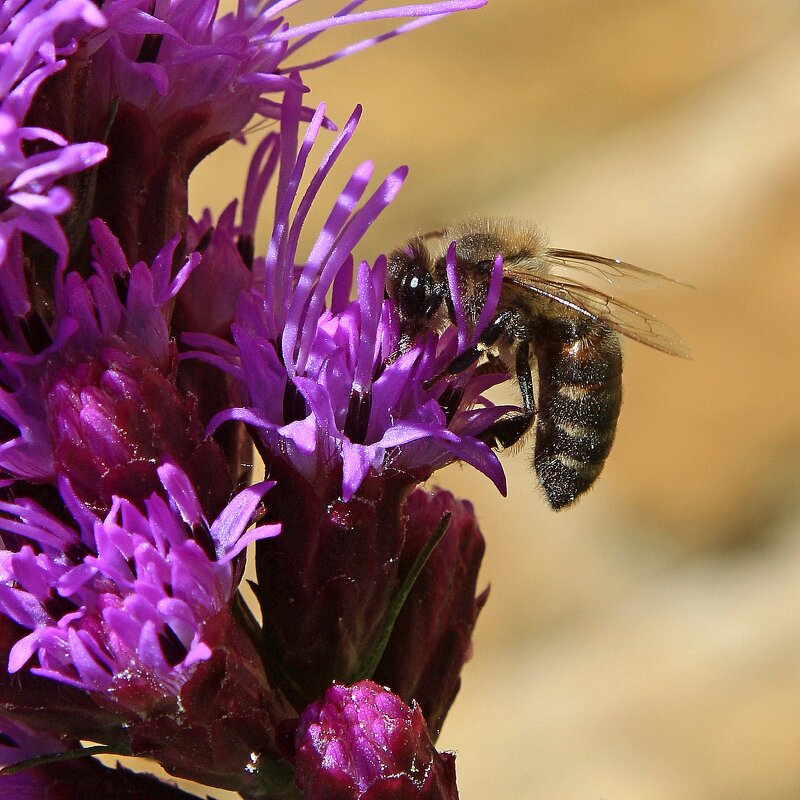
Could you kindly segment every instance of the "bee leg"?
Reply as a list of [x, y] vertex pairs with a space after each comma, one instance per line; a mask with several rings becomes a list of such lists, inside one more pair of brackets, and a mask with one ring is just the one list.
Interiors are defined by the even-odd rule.
[[447, 425], [451, 423], [459, 407], [464, 395], [464, 387], [450, 384], [445, 389], [438, 401], [445, 414]]
[[516, 354], [516, 373], [522, 397], [523, 412], [503, 417], [495, 422], [480, 434], [478, 438], [495, 448], [506, 448], [512, 446], [522, 439], [531, 427], [536, 417], [536, 408], [533, 383], [530, 366], [530, 358], [529, 345], [528, 341], [521, 341], [518, 346]]
[[[525, 341], [517, 352], [517, 373], [523, 393], [524, 403], [530, 414], [530, 419], [525, 424], [524, 430], [514, 438], [513, 432], [509, 431], [508, 436], [513, 438], [512, 444], [518, 440], [530, 426], [535, 416], [535, 406], [533, 398], [533, 385], [530, 371], [528, 345]], [[464, 387], [457, 384], [448, 384], [438, 401], [444, 411], [448, 425], [452, 420], [463, 398]], [[500, 358], [493, 355], [489, 355], [486, 363], [480, 365], [476, 370], [476, 374], [481, 372], [498, 374], [499, 373], [508, 373], [508, 368]], [[514, 420], [520, 419], [527, 416], [527, 411], [525, 415], [515, 415]], [[503, 447], [508, 446], [500, 442], [497, 446]], [[523, 384], [528, 387], [527, 394]], [[523, 377], [519, 377], [521, 368]], [[509, 421], [513, 418], [505, 418]], [[527, 380], [523, 376], [527, 375]]]
[[362, 392], [354, 387], [350, 395], [348, 409], [344, 426], [344, 434], [354, 443], [363, 444], [365, 440], [370, 417], [372, 402], [371, 391]]
[[498, 316], [493, 322], [488, 325], [481, 335], [476, 345], [467, 349], [451, 361], [449, 365], [433, 378], [423, 384], [423, 388], [428, 388], [444, 377], [459, 374], [477, 362], [486, 349], [497, 342], [506, 329], [508, 321], [515, 312], [507, 311]]

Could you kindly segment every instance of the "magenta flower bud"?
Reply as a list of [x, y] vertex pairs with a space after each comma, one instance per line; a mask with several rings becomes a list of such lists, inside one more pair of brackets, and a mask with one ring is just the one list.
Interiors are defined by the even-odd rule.
[[216, 443], [204, 436], [202, 427], [194, 412], [194, 400], [182, 394], [172, 380], [146, 359], [109, 346], [90, 359], [67, 365], [58, 372], [46, 401], [47, 414], [53, 431], [54, 460], [56, 473], [69, 479], [77, 495], [100, 510], [110, 508], [114, 495], [141, 502], [160, 486], [156, 468], [166, 452], [193, 477], [195, 485], [205, 490], [204, 506], [215, 515], [229, 498], [231, 487], [225, 458]]
[[436, 752], [420, 709], [417, 705], [408, 706], [393, 693], [371, 681], [362, 681], [352, 686], [332, 685], [321, 699], [309, 706], [301, 716], [296, 735], [296, 781], [304, 800], [452, 800], [458, 797], [455, 779], [455, 758], [452, 754]]
[[472, 653], [471, 638], [478, 615], [488, 596], [488, 588], [476, 597], [476, 583], [485, 545], [470, 502], [457, 500], [447, 491], [437, 489], [432, 493], [418, 489], [408, 497], [403, 510], [406, 517], [405, 540], [401, 558], [401, 574], [405, 574], [446, 513], [451, 515], [447, 531], [430, 556], [406, 600], [374, 677], [379, 682], [388, 686], [408, 703], [414, 700], [421, 708], [435, 742], [447, 713], [459, 690], [461, 669]]

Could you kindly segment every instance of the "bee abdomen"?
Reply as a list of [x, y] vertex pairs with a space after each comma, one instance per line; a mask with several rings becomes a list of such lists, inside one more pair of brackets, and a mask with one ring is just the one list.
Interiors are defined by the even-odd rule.
[[552, 507], [558, 509], [570, 504], [591, 486], [599, 475], [608, 456], [613, 441], [621, 404], [621, 382], [622, 364], [618, 338], [614, 332], [599, 325], [568, 321], [560, 321], [547, 326], [537, 345], [539, 392], [534, 468]]

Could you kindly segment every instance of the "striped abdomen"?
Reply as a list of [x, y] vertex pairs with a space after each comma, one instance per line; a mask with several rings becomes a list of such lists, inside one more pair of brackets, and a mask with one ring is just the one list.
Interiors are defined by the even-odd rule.
[[612, 445], [621, 404], [621, 384], [622, 364], [619, 339], [612, 330], [591, 321], [561, 319], [547, 321], [537, 335], [535, 345], [539, 378], [539, 389], [534, 460], [534, 468], [552, 507], [559, 509], [571, 503], [591, 486], [600, 473]]

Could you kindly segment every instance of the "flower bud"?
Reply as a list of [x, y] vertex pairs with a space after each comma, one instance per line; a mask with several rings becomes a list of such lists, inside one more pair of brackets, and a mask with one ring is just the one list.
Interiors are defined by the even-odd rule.
[[451, 493], [437, 488], [433, 493], [418, 489], [408, 497], [403, 510], [406, 518], [405, 541], [401, 558], [401, 574], [406, 574], [444, 516], [450, 513], [450, 523], [442, 539], [432, 552], [406, 600], [394, 627], [387, 647], [375, 673], [375, 680], [388, 686], [408, 703], [414, 700], [420, 705], [435, 742], [447, 713], [459, 689], [461, 668], [471, 655], [471, 636], [479, 613], [487, 598], [488, 588], [476, 598], [476, 583], [485, 545], [470, 502], [456, 500]]
[[126, 353], [122, 348], [107, 347], [94, 357], [62, 367], [51, 384], [46, 402], [47, 414], [52, 430], [56, 472], [69, 479], [77, 495], [98, 509], [109, 509], [114, 495], [141, 502], [160, 486], [156, 470], [164, 453], [168, 454], [189, 473], [210, 516], [215, 516], [230, 498], [231, 486], [224, 456], [214, 441], [206, 438], [195, 413], [193, 398], [182, 395], [171, 379], [147, 359]]
[[304, 800], [453, 800], [458, 797], [455, 779], [455, 756], [437, 752], [432, 743], [419, 706], [407, 706], [400, 698], [371, 681], [362, 681], [352, 686], [332, 685], [321, 699], [309, 706], [301, 716], [296, 735], [296, 781]]

